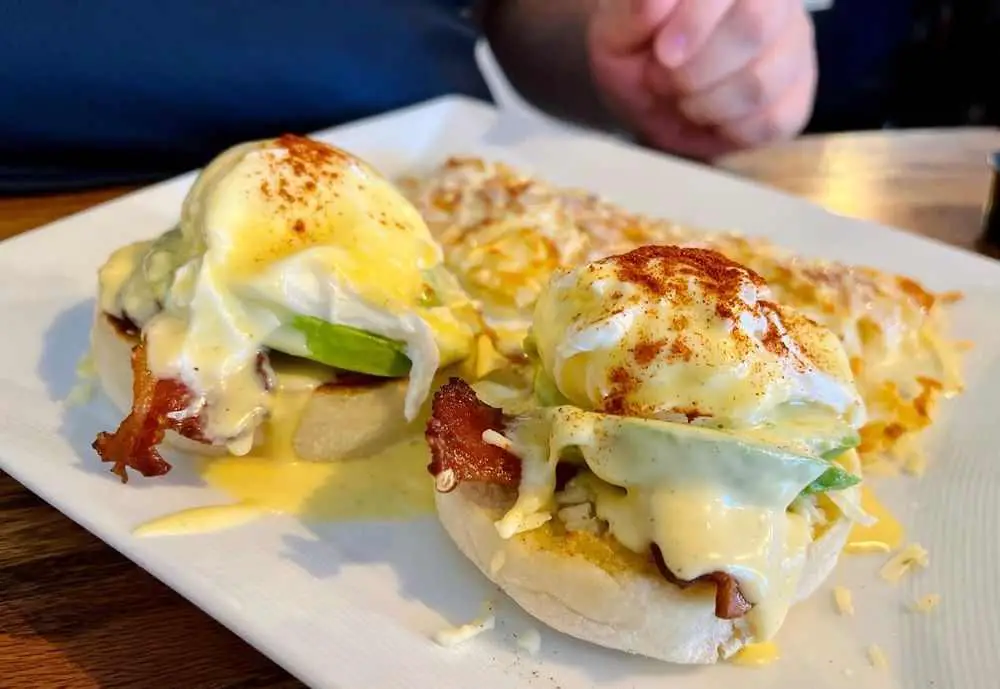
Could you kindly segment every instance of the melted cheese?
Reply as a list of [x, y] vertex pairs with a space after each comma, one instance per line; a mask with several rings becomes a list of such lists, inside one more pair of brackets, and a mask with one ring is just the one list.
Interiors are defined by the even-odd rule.
[[884, 651], [878, 644], [872, 644], [867, 648], [867, 653], [870, 665], [875, 669], [884, 671], [889, 669], [888, 660]]
[[853, 597], [850, 589], [839, 585], [834, 587], [833, 592], [835, 604], [838, 613], [842, 615], [853, 616], [855, 611], [853, 603]]
[[891, 583], [896, 584], [909, 572], [915, 567], [927, 568], [929, 561], [928, 552], [919, 544], [914, 543], [907, 546], [897, 553], [884, 564], [879, 573], [883, 579]]
[[940, 604], [941, 598], [941, 594], [926, 594], [909, 605], [910, 609], [915, 612], [926, 613], [930, 612]]

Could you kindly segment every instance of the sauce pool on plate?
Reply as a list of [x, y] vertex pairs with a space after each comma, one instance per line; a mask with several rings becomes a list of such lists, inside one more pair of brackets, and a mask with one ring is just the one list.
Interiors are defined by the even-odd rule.
[[904, 534], [904, 528], [885, 506], [879, 501], [869, 486], [862, 486], [861, 491], [862, 495], [861, 502], [862, 510], [878, 520], [873, 524], [867, 527], [856, 523], [850, 532], [844, 552], [850, 554], [879, 553], [887, 553], [897, 549], [902, 545]]
[[293, 448], [295, 425], [311, 391], [279, 392], [282, 397], [265, 427], [264, 442], [244, 456], [191, 458], [206, 484], [229, 495], [232, 503], [195, 507], [159, 517], [138, 526], [133, 532], [137, 536], [170, 535], [201, 533], [240, 526], [266, 514], [289, 514], [308, 521], [392, 520], [410, 519], [434, 513], [433, 482], [426, 469], [429, 458], [420, 423], [402, 438], [366, 456], [331, 462], [300, 461]]
[[738, 665], [751, 666], [761, 666], [771, 664], [780, 658], [780, 651], [777, 645], [772, 641], [747, 644], [731, 658], [731, 662]]

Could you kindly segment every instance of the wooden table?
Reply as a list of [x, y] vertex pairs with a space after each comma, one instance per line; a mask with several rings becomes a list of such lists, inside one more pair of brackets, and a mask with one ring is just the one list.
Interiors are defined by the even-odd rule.
[[[9, 477], [0, 473], [0, 686], [11, 689], [43, 687], [141, 687], [176, 688], [297, 687], [301, 685], [242, 641], [123, 557], [37, 499]], [[881, 221], [969, 248], [975, 245], [989, 182], [986, 153], [1000, 149], [1000, 132], [968, 129], [945, 132], [877, 133], [804, 138], [779, 147], [732, 156], [720, 164], [727, 169], [808, 198], [844, 214]], [[121, 194], [126, 188], [95, 192], [31, 198], [0, 199], [0, 237], [5, 238]]]

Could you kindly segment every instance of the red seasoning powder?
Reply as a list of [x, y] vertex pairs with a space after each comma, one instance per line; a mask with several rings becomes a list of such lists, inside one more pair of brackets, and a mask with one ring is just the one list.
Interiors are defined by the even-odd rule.
[[[744, 314], [767, 323], [759, 344], [778, 357], [791, 357], [797, 366], [805, 367], [807, 363], [789, 349], [787, 338], [787, 329], [779, 305], [763, 298], [748, 304], [746, 293], [748, 286], [766, 293], [767, 283], [759, 274], [713, 250], [665, 245], [642, 246], [627, 253], [603, 259], [602, 263], [609, 263], [619, 280], [635, 285], [646, 300], [667, 300], [681, 308], [700, 300], [720, 318], [732, 322]], [[689, 324], [687, 316], [677, 314], [670, 319], [670, 327], [675, 337], [664, 338], [661, 333], [650, 334], [633, 345], [631, 355], [638, 365], [647, 366], [664, 357], [673, 361], [690, 361], [697, 355], [684, 334]], [[620, 414], [641, 411], [628, 409], [627, 399], [640, 383], [625, 368], [619, 367], [611, 371], [609, 382], [611, 389], [602, 406], [603, 412]], [[741, 355], [749, 357], [756, 346], [742, 329], [731, 327], [728, 331]], [[696, 409], [682, 410], [689, 418], [701, 416]], [[688, 287], [690, 282], [697, 283], [699, 290]]]

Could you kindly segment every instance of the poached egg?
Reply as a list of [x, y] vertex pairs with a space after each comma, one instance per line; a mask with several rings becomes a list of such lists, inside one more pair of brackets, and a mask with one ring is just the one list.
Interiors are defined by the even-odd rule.
[[146, 341], [149, 367], [155, 377], [180, 379], [197, 394], [197, 411], [204, 410], [207, 437], [240, 455], [251, 448], [256, 428], [272, 407], [269, 372], [258, 356], [267, 346], [309, 359], [309, 339], [294, 323], [305, 316], [326, 324], [348, 327], [401, 344], [411, 365], [404, 409], [408, 420], [416, 416], [438, 368], [466, 357], [472, 348], [476, 319], [469, 301], [442, 264], [443, 256], [417, 211], [387, 180], [359, 158], [330, 145], [302, 137], [286, 135], [277, 139], [244, 143], [222, 153], [202, 171], [184, 201], [179, 225], [155, 240], [120, 248], [101, 270], [101, 305], [105, 312], [130, 320], [141, 328]]
[[804, 422], [819, 415], [838, 417], [850, 429], [861, 426], [865, 412], [843, 347], [832, 332], [791, 309], [778, 305], [765, 281], [755, 273], [713, 251], [669, 246], [649, 246], [557, 273], [537, 302], [531, 335], [543, 369], [563, 397], [580, 408], [652, 419], [688, 422], [728, 429], [750, 429], [778, 421]]
[[[503, 539], [539, 527], [567, 506], [582, 505], [624, 547], [647, 555], [654, 546], [671, 574], [687, 582], [719, 571], [736, 579], [749, 606], [744, 630], [755, 642], [773, 638], [800, 591], [809, 546], [831, 519], [868, 520], [859, 505], [856, 443], [865, 412], [839, 339], [816, 323], [774, 302], [764, 279], [716, 252], [670, 246], [649, 246], [557, 273], [537, 301], [528, 349], [537, 357], [536, 396], [542, 409], [516, 417], [506, 430], [506, 442], [523, 463], [516, 502], [495, 525]], [[575, 465], [577, 474], [563, 490], [556, 490], [556, 467], [561, 461]]]

